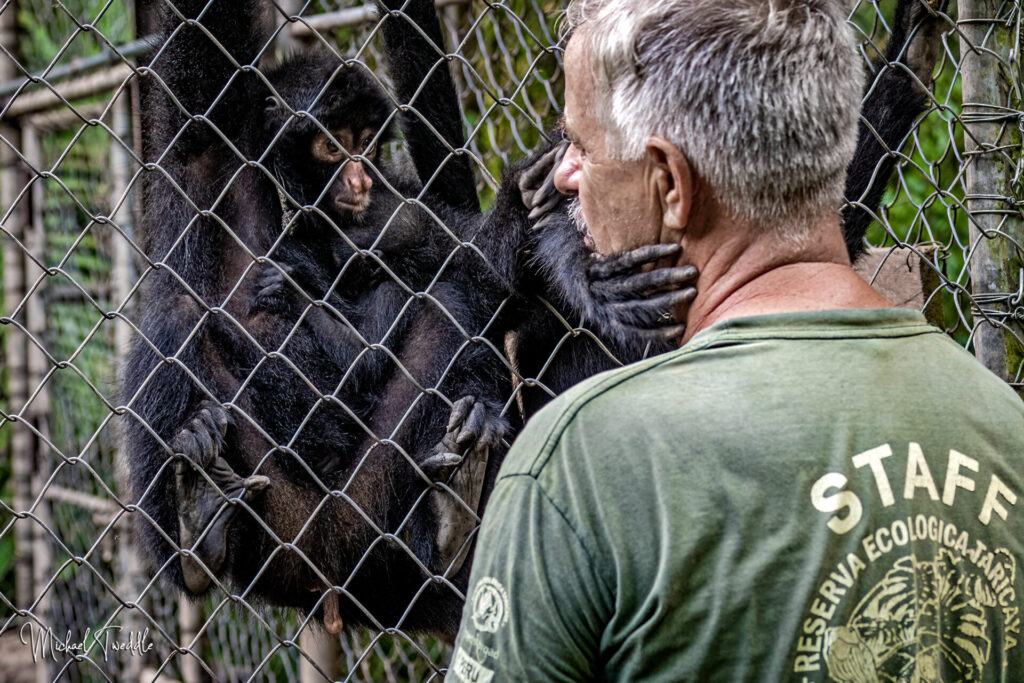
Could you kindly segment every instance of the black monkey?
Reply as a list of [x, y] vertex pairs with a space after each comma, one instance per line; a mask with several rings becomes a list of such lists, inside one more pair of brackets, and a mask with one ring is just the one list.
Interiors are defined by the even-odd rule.
[[[881, 70], [876, 66], [862, 110], [855, 156], [848, 169], [845, 192], [848, 203], [842, 209], [843, 232], [851, 260], [855, 263], [865, 250], [864, 238], [899, 156], [894, 153], [928, 105], [928, 95], [921, 85], [929, 86], [941, 48], [942, 13], [949, 0], [899, 0]], [[511, 349], [521, 376], [534, 380], [520, 388], [524, 413], [528, 417], [555, 396], [584, 378], [622, 362], [636, 361], [645, 353], [659, 353], [669, 349], [671, 344], [654, 340], [649, 350], [620, 335], [605, 336], [569, 335], [564, 324], [548, 311], [528, 299], [517, 312], [516, 342]], [[602, 310], [616, 305], [614, 287], [610, 292], [594, 291], [599, 276], [618, 269], [620, 264], [593, 257], [589, 273], [566, 272], [566, 264], [579, 263], [579, 258], [566, 258], [566, 253], [587, 251], [566, 216], [563, 203], [559, 202], [550, 173], [543, 181], [535, 171], [527, 194], [543, 227], [530, 243], [532, 277], [515, 288], [522, 293], [534, 292], [549, 297], [564, 317], [569, 311], [580, 311], [597, 318], [603, 310], [594, 311], [594, 302], [603, 301]], [[591, 295], [585, 301], [579, 297], [580, 286], [565, 287], [569, 281], [590, 283]], [[549, 155], [541, 165], [554, 169], [554, 155]], [[649, 309], [633, 309], [642, 317], [651, 313]]]
[[[193, 499], [223, 506], [223, 497], [210, 495], [207, 475], [229, 493], [222, 481], [238, 483], [234, 490], [262, 516], [263, 522], [242, 516], [242, 531], [226, 535], [230, 516], [222, 512], [206, 537], [218, 539], [224, 554], [198, 553], [213, 572], [229, 557], [226, 573], [244, 585], [259, 573], [251, 594], [307, 609], [316, 604], [308, 590], [344, 583], [346, 599], [340, 614], [352, 622], [381, 619], [394, 624], [413, 601], [417, 603], [402, 625], [452, 632], [458, 617], [459, 604], [450, 588], [433, 582], [410, 556], [429, 560], [436, 531], [431, 515], [412, 514], [429, 503], [427, 490], [413, 463], [424, 458], [423, 448], [438, 437], [421, 438], [427, 433], [444, 432], [448, 405], [421, 387], [441, 387], [445, 396], [508, 397], [509, 391], [500, 374], [508, 369], [495, 364], [498, 332], [516, 333], [518, 358], [545, 358], [563, 333], [532, 319], [545, 312], [526, 294], [541, 293], [565, 313], [589, 314], [613, 332], [623, 323], [594, 301], [614, 301], [624, 296], [618, 290], [627, 280], [637, 284], [628, 267], [669, 253], [655, 250], [611, 260], [593, 260], [569, 223], [531, 233], [528, 212], [519, 195], [517, 171], [510, 174], [503, 184], [497, 210], [480, 218], [470, 172], [461, 159], [449, 156], [448, 145], [458, 146], [461, 125], [457, 103], [433, 85], [447, 76], [439, 69], [414, 106], [447, 138], [442, 142], [425, 126], [403, 121], [419, 178], [432, 181], [422, 193], [424, 205], [474, 248], [461, 248], [438, 277], [437, 255], [450, 256], [451, 248], [436, 251], [429, 248], [393, 268], [390, 260], [412, 254], [425, 238], [418, 229], [436, 222], [419, 214], [396, 223], [387, 204], [388, 194], [371, 196], [370, 206], [385, 209], [375, 218], [362, 223], [369, 241], [355, 242], [348, 233], [357, 228], [344, 216], [313, 215], [328, 225], [302, 225], [310, 214], [302, 212], [290, 221], [284, 213], [269, 169], [254, 168], [245, 161], [265, 158], [264, 120], [226, 120], [229, 106], [252, 105], [274, 95], [263, 80], [250, 73], [238, 73], [198, 29], [186, 29], [177, 35], [179, 53], [214, 73], [205, 83], [174, 83], [203, 90], [187, 111], [203, 113], [218, 99], [208, 118], [220, 132], [198, 119], [190, 122], [193, 130], [175, 140], [176, 164], [170, 175], [203, 208], [216, 205], [216, 213], [234, 233], [210, 218], [207, 234], [196, 237], [190, 252], [178, 253], [177, 235], [196, 215], [179, 194], [175, 212], [167, 212], [160, 221], [178, 229], [154, 225], [146, 231], [165, 230], [166, 252], [154, 251], [154, 260], [170, 251], [192, 279], [169, 277], [181, 288], [153, 286], [147, 302], [163, 305], [162, 315], [191, 314], [196, 321], [203, 315], [203, 327], [191, 334], [188, 316], [167, 321], [172, 330], [142, 326], [147, 336], [159, 338], [158, 350], [177, 359], [192, 375], [173, 365], [158, 365], [156, 356], [142, 342], [126, 375], [136, 374], [136, 382], [126, 381], [130, 395], [142, 387], [134, 404], [140, 416], [158, 415], [163, 421], [154, 433], [167, 440], [183, 433], [206, 472], [190, 475], [201, 489]], [[412, 292], [428, 291], [419, 276], [436, 283], [429, 302], [415, 301], [406, 330], [393, 335], [391, 353], [405, 362], [408, 372], [382, 371], [368, 386], [380, 386], [380, 398], [350, 415], [333, 434], [331, 418], [303, 428], [312, 446], [324, 451], [352, 439], [351, 418], [369, 416], [371, 432], [394, 435], [395, 445], [411, 444], [420, 451], [406, 460], [369, 439], [353, 478], [368, 475], [361, 486], [342, 487], [342, 500], [329, 495], [312, 481], [323, 462], [300, 457], [271, 458], [257, 465], [240, 454], [266, 454], [278, 441], [248, 414], [275, 413], [275, 406], [289, 405], [290, 394], [275, 393], [275, 388], [304, 387], [304, 380], [276, 382], [277, 373], [268, 372], [266, 385], [248, 379], [255, 365], [268, 366], [267, 355], [253, 344], [261, 334], [280, 335], [287, 329], [274, 320], [297, 311], [283, 300], [296, 293], [308, 303], [325, 295], [334, 312], [305, 305], [304, 317], [291, 341], [302, 348], [285, 348], [288, 359], [331, 359], [332, 372], [353, 370], [367, 357], [365, 340], [383, 339], [380, 326], [395, 323], [396, 314], [368, 303], [386, 287], [381, 269], [408, 278]], [[144, 425], [136, 424], [135, 444], [153, 456], [133, 473], [137, 492], [157, 492], [141, 506], [168, 530], [173, 530], [176, 492], [167, 475], [170, 458]], [[214, 4], [201, 15], [203, 24], [243, 65], [252, 63], [262, 48], [256, 32], [244, 28], [259, 25], [255, 3], [244, 14]], [[602, 351], [583, 349], [568, 362], [562, 353], [544, 379], [565, 387], [611, 364]], [[392, 59], [397, 55], [428, 68], [437, 54], [419, 44], [403, 18], [390, 17], [395, 33], [383, 31]], [[425, 81], [422, 71], [392, 68], [401, 102]], [[291, 208], [311, 205], [304, 192], [324, 193], [326, 181], [291, 181]], [[639, 356], [642, 345], [625, 333], [607, 333], [609, 346], [624, 359]], [[378, 171], [367, 173], [376, 189], [389, 184], [407, 196], [420, 196], [416, 182], [404, 185]], [[389, 249], [381, 237], [381, 215], [401, 226], [392, 237], [406, 241], [411, 249]], [[173, 60], [161, 70], [154, 59], [154, 68], [169, 84], [176, 78], [204, 79]], [[219, 406], [202, 403], [203, 399], [241, 405], [244, 418], [230, 430]], [[149, 539], [161, 562], [174, 539], [150, 528]], [[410, 3], [407, 13], [424, 12], [417, 21], [428, 28], [436, 20], [428, 3]], [[205, 275], [206, 311], [180, 284], [200, 283]], [[152, 147], [158, 156], [174, 138], [173, 117]], [[261, 498], [252, 494], [267, 483], [256, 475], [243, 479], [233, 471], [268, 473], [273, 484]], [[511, 292], [524, 295], [492, 321], [499, 299]], [[202, 269], [205, 263], [248, 276], [248, 280], [212, 275]], [[256, 269], [253, 255], [269, 254], [283, 265]], [[444, 376], [456, 354], [465, 355], [458, 364], [469, 369], [457, 377]], [[304, 558], [279, 546], [302, 535]], [[648, 321], [648, 314], [620, 308], [627, 321]], [[482, 350], [466, 341], [477, 334], [493, 346]], [[346, 254], [372, 246], [377, 252], [346, 260]], [[392, 595], [380, 596], [381, 576], [388, 576]], [[202, 531], [210, 515], [191, 521], [191, 529]], [[227, 243], [240, 248], [224, 254], [210, 248]], [[281, 226], [293, 223], [296, 232], [281, 237]], [[392, 541], [382, 542], [381, 532], [397, 530]], [[478, 429], [485, 442], [494, 437], [485, 426]], [[465, 295], [474, 291], [487, 294], [481, 302]], [[463, 409], [455, 414], [470, 422], [473, 412]], [[154, 404], [153, 398], [172, 397], [170, 405]], [[196, 413], [196, 428], [181, 430]], [[175, 116], [175, 105], [164, 98], [163, 105]], [[334, 170], [330, 179], [344, 178], [344, 170]], [[266, 558], [280, 550], [272, 565], [265, 566]], [[178, 565], [172, 561], [165, 570], [173, 576]], [[223, 455], [234, 456], [225, 473]], [[241, 214], [244, 219], [237, 229], [231, 219]], [[240, 36], [225, 27], [242, 25]], [[186, 146], [194, 136], [205, 145]], [[164, 474], [161, 484], [146, 475]], [[391, 545], [407, 543], [413, 553]], [[242, 154], [238, 155], [224, 142], [231, 142]], [[310, 482], [295, 482], [305, 472]], [[428, 344], [432, 352], [414, 353]], [[146, 374], [162, 377], [145, 383]], [[325, 155], [339, 151], [325, 145]], [[539, 342], [535, 352], [529, 345], [531, 340]], [[493, 473], [497, 457], [486, 468]], [[431, 39], [440, 44], [439, 29]], [[233, 24], [220, 23], [230, 14]], [[322, 468], [329, 474], [337, 465]]]
[[[373, 180], [362, 164], [372, 164], [377, 144], [386, 139], [389, 101], [372, 76], [326, 53], [298, 55], [261, 76], [253, 69], [269, 38], [263, 2], [185, 1], [162, 12], [161, 27], [165, 40], [152, 59], [143, 88], [144, 154], [152, 163], [145, 186], [144, 251], [155, 267], [145, 276], [140, 295], [144, 318], [123, 370], [123, 388], [132, 417], [124, 430], [133, 496], [143, 513], [138, 535], [145, 554], [175, 584], [195, 593], [203, 592], [235, 543], [228, 531], [241, 506], [227, 498], [252, 504], [279, 473], [302, 479], [302, 492], [339, 466], [335, 461], [361, 440], [355, 425], [371, 411], [373, 389], [390, 369], [387, 353], [362, 353], [385, 333], [361, 324], [364, 310], [389, 310], [393, 327], [405, 297], [382, 282], [379, 265], [350, 255], [384, 238], [384, 248], [401, 255], [407, 245], [424, 246], [424, 239], [410, 231], [423, 224], [398, 210], [388, 223], [368, 210], [382, 211], [387, 193], [373, 192]], [[327, 295], [322, 273], [337, 274], [339, 261], [353, 264], [340, 276], [366, 297], [327, 297], [333, 314], [353, 321], [340, 335], [321, 308], [298, 312], [273, 296], [275, 276], [305, 283], [318, 299]], [[258, 264], [267, 254], [303, 264], [293, 275]], [[385, 178], [406, 193], [415, 192], [408, 179], [398, 175]], [[412, 258], [410, 262], [424, 273], [436, 272], [436, 262]], [[175, 545], [193, 549], [194, 556], [172, 561]], [[341, 396], [331, 396], [344, 378], [347, 382]], [[293, 104], [312, 110], [297, 114]]]
[[[145, 557], [176, 586], [201, 594], [218, 572], [270, 601], [311, 609], [319, 602], [314, 592], [336, 584], [349, 584], [347, 620], [397, 619], [433, 571], [444, 571], [450, 556], [438, 551], [438, 492], [427, 493], [430, 476], [445, 476], [468, 448], [497, 447], [505, 428], [498, 400], [511, 392], [498, 338], [486, 329], [505, 295], [480, 249], [461, 242], [488, 231], [475, 206], [447, 200], [435, 188], [472, 186], [472, 173], [463, 158], [429, 180], [420, 209], [398, 198], [420, 194], [419, 179], [378, 159], [375, 151], [389, 137], [390, 102], [371, 75], [323, 51], [296, 55], [260, 74], [255, 68], [269, 36], [261, 2], [183, 0], [160, 15], [164, 43], [151, 60], [143, 92], [144, 154], [152, 162], [145, 188], [144, 250], [153, 264], [140, 293], [145, 312], [122, 376], [130, 417], [124, 433], [133, 497], [140, 509], [139, 540]], [[420, 602], [453, 604], [451, 588], [426, 588]], [[340, 624], [334, 592], [324, 597], [326, 623]], [[460, 127], [458, 106], [444, 112], [445, 97], [436, 99], [444, 119]], [[402, 590], [380, 592], [381, 574]], [[393, 532], [397, 550], [377, 542]], [[455, 98], [446, 71], [437, 80]], [[499, 222], [513, 219], [498, 210], [489, 217]], [[458, 615], [447, 608], [445, 630]], [[452, 409], [443, 397], [461, 397]], [[177, 561], [176, 546], [189, 552]], [[430, 616], [410, 624], [430, 625]]]

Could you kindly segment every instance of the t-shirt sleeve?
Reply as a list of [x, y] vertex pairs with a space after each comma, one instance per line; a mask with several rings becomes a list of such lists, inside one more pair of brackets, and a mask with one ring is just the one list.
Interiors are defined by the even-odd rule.
[[492, 681], [571, 681], [593, 678], [597, 668], [600, 639], [611, 608], [611, 595], [595, 572], [593, 559], [563, 514], [533, 477], [522, 473], [499, 480], [483, 519], [461, 625], [447, 680], [463, 683], [488, 683]]

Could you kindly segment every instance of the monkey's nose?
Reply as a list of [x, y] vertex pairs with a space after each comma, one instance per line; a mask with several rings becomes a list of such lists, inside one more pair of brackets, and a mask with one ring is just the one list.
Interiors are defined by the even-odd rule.
[[344, 172], [344, 183], [349, 192], [355, 195], [361, 195], [369, 192], [372, 186], [373, 181], [365, 171], [361, 162], [357, 162], [351, 161]]

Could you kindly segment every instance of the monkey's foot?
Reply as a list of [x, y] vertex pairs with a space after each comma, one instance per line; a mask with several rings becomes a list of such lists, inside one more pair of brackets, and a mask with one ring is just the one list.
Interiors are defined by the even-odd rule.
[[693, 285], [699, 274], [693, 266], [662, 267], [644, 272], [636, 272], [644, 265], [653, 265], [663, 259], [675, 260], [682, 251], [678, 244], [658, 244], [640, 247], [633, 250], [596, 258], [589, 268], [587, 275], [591, 293], [596, 304], [588, 314], [595, 318], [601, 329], [631, 339], [671, 339], [681, 336], [686, 326], [678, 322], [685, 317], [685, 310], [681, 310], [694, 300], [697, 292]]
[[508, 429], [508, 423], [500, 414], [500, 409], [472, 396], [465, 396], [454, 403], [446, 435], [435, 448], [435, 454], [422, 463], [423, 470], [436, 481], [445, 481], [448, 489], [436, 489], [430, 492], [430, 504], [437, 523], [436, 554], [432, 569], [448, 576], [456, 574], [462, 566], [468, 553], [467, 540], [477, 525], [479, 509], [490, 450], [499, 446]]
[[221, 568], [226, 557], [228, 532], [238, 510], [237, 501], [251, 502], [255, 496], [269, 485], [269, 478], [259, 475], [243, 478], [237, 475], [221, 455], [226, 434], [231, 422], [230, 416], [218, 403], [204, 402], [195, 416], [175, 437], [170, 446], [178, 457], [175, 463], [175, 481], [177, 494], [180, 546], [191, 551], [191, 556], [180, 558], [186, 588], [197, 594], [206, 590], [214, 574]]
[[465, 396], [454, 403], [445, 434], [440, 443], [435, 446], [434, 455], [420, 464], [425, 473], [436, 481], [444, 481], [464, 460], [466, 454], [471, 452], [478, 453], [498, 445], [508, 429], [507, 421], [483, 401], [470, 396]]

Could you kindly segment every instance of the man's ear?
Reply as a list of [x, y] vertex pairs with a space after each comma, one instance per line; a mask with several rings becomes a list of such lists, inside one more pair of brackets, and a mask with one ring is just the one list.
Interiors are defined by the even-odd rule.
[[651, 136], [647, 142], [646, 152], [654, 170], [651, 178], [655, 185], [653, 189], [660, 201], [664, 228], [670, 241], [674, 242], [681, 238], [681, 233], [688, 223], [694, 202], [694, 179], [692, 169], [688, 161], [676, 145], [661, 136]]

